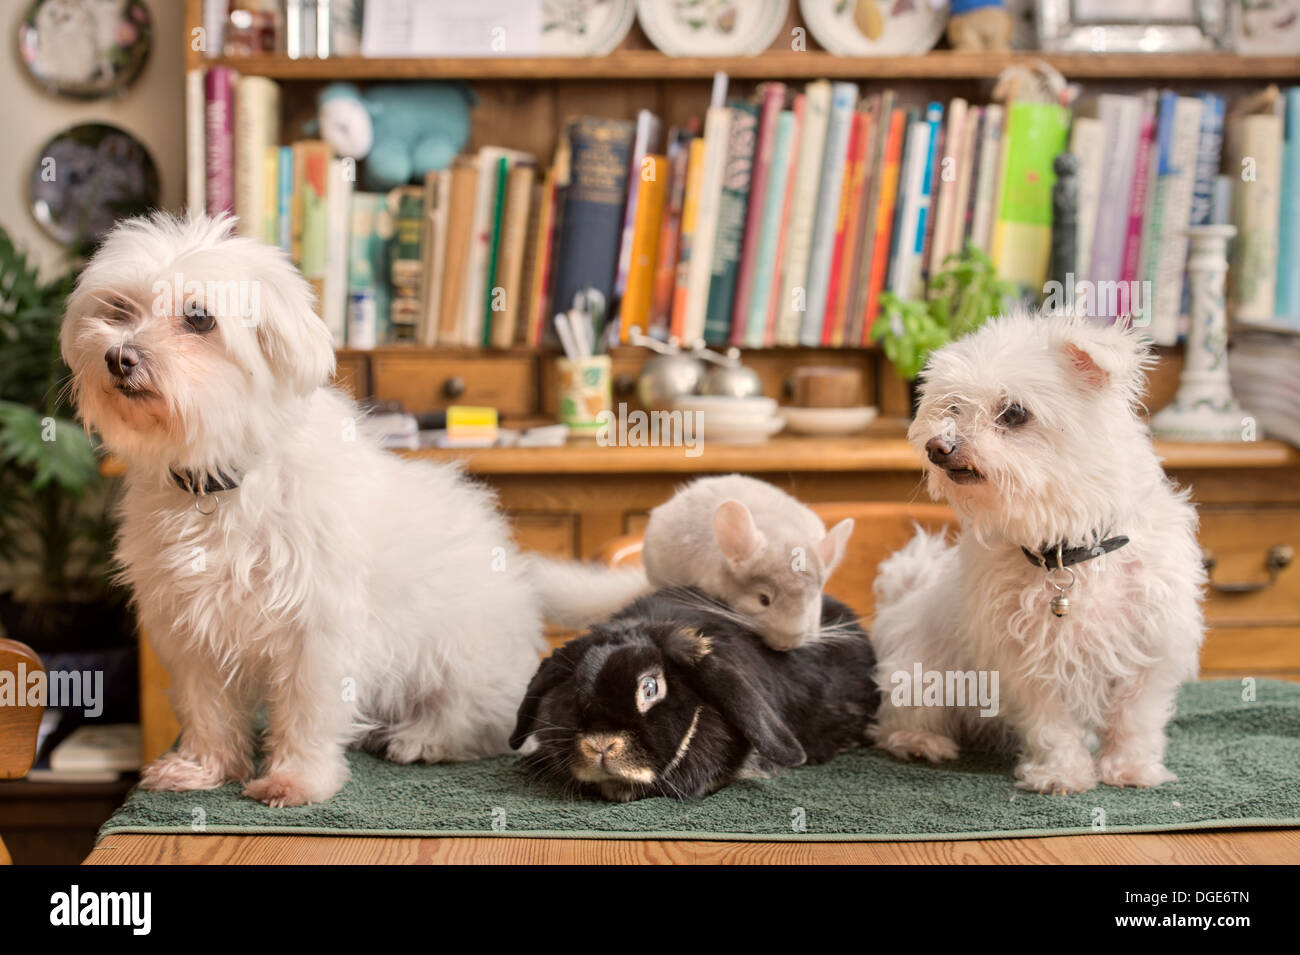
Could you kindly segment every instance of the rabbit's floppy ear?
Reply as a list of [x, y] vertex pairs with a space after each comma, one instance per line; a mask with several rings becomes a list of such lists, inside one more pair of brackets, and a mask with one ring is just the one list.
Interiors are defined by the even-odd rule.
[[581, 658], [586, 653], [586, 645], [581, 641], [574, 641], [557, 649], [542, 662], [530, 682], [519, 708], [515, 727], [509, 738], [511, 749], [519, 749], [530, 735], [538, 729], [537, 716], [541, 701], [547, 694], [573, 675]]
[[723, 658], [721, 653], [707, 637], [694, 630], [683, 630], [675, 634], [668, 648], [671, 656], [684, 665], [686, 678], [696, 693], [722, 714], [733, 727], [740, 731], [762, 756], [783, 767], [798, 766], [806, 760], [806, 755], [800, 743], [741, 668]]

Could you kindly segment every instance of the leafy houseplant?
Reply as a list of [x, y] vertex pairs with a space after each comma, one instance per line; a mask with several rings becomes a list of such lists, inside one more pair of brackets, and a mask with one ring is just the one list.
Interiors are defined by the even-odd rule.
[[59, 355], [58, 333], [66, 298], [76, 277], [71, 271], [51, 281], [42, 281], [35, 265], [15, 246], [7, 232], [0, 227], [0, 620], [8, 634], [33, 644], [39, 650], [92, 635], [113, 642], [123, 620], [119, 599], [106, 582], [112, 523], [108, 515], [108, 490], [100, 475], [92, 442], [72, 415], [63, 386], [68, 372]]
[[943, 261], [943, 269], [931, 277], [924, 299], [906, 299], [889, 292], [882, 293], [880, 314], [871, 331], [871, 338], [881, 343], [883, 350], [901, 377], [910, 382], [916, 379], [931, 352], [975, 330], [991, 316], [1001, 313], [1017, 292], [1016, 284], [998, 278], [995, 268], [986, 253], [969, 244], [962, 252], [951, 255]]

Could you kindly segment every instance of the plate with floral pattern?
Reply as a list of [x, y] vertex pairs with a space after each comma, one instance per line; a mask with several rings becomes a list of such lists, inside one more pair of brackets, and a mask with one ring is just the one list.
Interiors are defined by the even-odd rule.
[[605, 56], [617, 48], [630, 30], [635, 18], [635, 0], [542, 0], [541, 54], [551, 56]]
[[814, 39], [829, 52], [841, 56], [881, 56], [922, 54], [932, 49], [943, 34], [948, 18], [948, 3], [943, 0], [805, 0], [800, 0], [800, 12]]
[[759, 54], [770, 47], [785, 25], [789, 11], [789, 0], [637, 0], [637, 16], [642, 28], [656, 48], [671, 56], [742, 56]]
[[152, 22], [147, 6], [140, 0], [35, 0], [27, 9], [18, 27], [18, 46], [24, 65], [36, 81], [54, 93], [84, 99], [95, 99], [123, 92], [140, 74], [149, 56], [152, 36]]

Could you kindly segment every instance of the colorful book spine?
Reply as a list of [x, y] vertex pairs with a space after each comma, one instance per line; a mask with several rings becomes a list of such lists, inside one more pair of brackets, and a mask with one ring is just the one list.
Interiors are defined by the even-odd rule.
[[846, 344], [855, 345], [864, 342], [866, 305], [869, 294], [878, 213], [883, 182], [884, 159], [890, 131], [895, 99], [894, 90], [887, 90], [872, 96], [869, 108], [872, 114], [871, 145], [866, 168], [867, 183], [860, 223], [857, 260], [851, 282], [854, 290], [849, 324], [846, 333]]
[[607, 307], [611, 307], [622, 224], [622, 217], [635, 125], [629, 122], [597, 118], [582, 118], [571, 123], [567, 132], [570, 152], [569, 175], [564, 201], [552, 308], [557, 311], [571, 309], [575, 294], [586, 288], [592, 288], [604, 295]]
[[205, 70], [201, 68], [187, 71], [185, 95], [186, 139], [186, 206], [190, 216], [196, 216], [206, 211], [206, 177], [207, 169], [206, 146], [206, 119]]
[[439, 310], [438, 342], [449, 345], [469, 345], [464, 322], [464, 300], [472, 234], [472, 226], [480, 164], [477, 157], [460, 157], [453, 162], [451, 196], [448, 212], [448, 230], [444, 266], [444, 277]]
[[387, 283], [382, 279], [386, 269], [385, 243], [379, 235], [378, 220], [384, 213], [386, 197], [381, 194], [367, 193], [354, 193], [351, 200], [351, 219], [349, 231], [347, 347], [367, 350], [376, 347], [380, 340], [380, 310], [387, 308]]
[[531, 163], [520, 163], [509, 170], [507, 175], [500, 230], [499, 249], [494, 274], [494, 294], [489, 304], [493, 311], [490, 343], [493, 347], [504, 348], [513, 344], [520, 333], [521, 317], [526, 313], [525, 290], [522, 285], [530, 212], [537, 167]]
[[1238, 230], [1234, 259], [1229, 274], [1236, 319], [1243, 322], [1272, 321], [1275, 317], [1283, 130], [1281, 117], [1274, 114], [1250, 114], [1232, 120], [1230, 139], [1233, 149], [1227, 168], [1238, 172], [1233, 205], [1235, 223]]
[[949, 104], [946, 131], [937, 172], [938, 187], [931, 241], [927, 262], [929, 272], [938, 271], [948, 256], [959, 250], [959, 244], [954, 238], [954, 225], [957, 221], [962, 177], [964, 172], [969, 183], [969, 169], [963, 162], [967, 131], [968, 105], [963, 98], [954, 98]]
[[318, 299], [322, 296], [322, 285], [327, 265], [329, 164], [333, 154], [331, 148], [322, 141], [299, 141], [293, 145], [295, 163], [294, 217], [295, 221], [294, 258], [303, 276], [313, 287]]
[[785, 192], [776, 229], [776, 248], [771, 264], [771, 282], [768, 295], [767, 313], [762, 341], [764, 346], [772, 346], [778, 342], [778, 324], [783, 311], [782, 293], [784, 289], [787, 242], [790, 218], [796, 190], [796, 166], [801, 148], [806, 101], [806, 95], [801, 93], [795, 96], [791, 111], [793, 118], [785, 172]]
[[679, 244], [679, 253], [673, 297], [670, 328], [671, 337], [680, 342], [686, 341], [690, 275], [694, 258], [695, 235], [698, 217], [699, 197], [702, 190], [707, 149], [703, 137], [696, 137], [690, 143], [688, 149], [688, 163]]
[[927, 268], [926, 255], [932, 229], [934, 192], [941, 153], [943, 130], [943, 105], [932, 101], [926, 108], [925, 121], [928, 127], [928, 136], [921, 182], [921, 189], [917, 205], [917, 229], [908, 263], [909, 275], [905, 277], [909, 288], [919, 295], [923, 289]]
[[983, 115], [984, 123], [979, 146], [979, 157], [971, 222], [966, 239], [973, 247], [986, 253], [991, 249], [992, 236], [998, 179], [1001, 173], [1002, 157], [1001, 152], [1005, 114], [1004, 108], [999, 104], [990, 104], [985, 107]]
[[840, 82], [833, 85], [817, 202], [808, 261], [806, 309], [801, 320], [799, 340], [802, 345], [815, 346], [821, 342], [822, 329], [829, 292], [830, 275], [848, 150], [859, 89], [854, 83]]
[[847, 166], [841, 196], [828, 289], [826, 309], [822, 325], [822, 345], [836, 347], [843, 344], [845, 330], [850, 264], [855, 251], [853, 244], [856, 237], [857, 215], [860, 208], [865, 172], [865, 151], [869, 133], [869, 118], [864, 111], [854, 112], [846, 160]]
[[1098, 213], [1102, 200], [1102, 179], [1105, 162], [1104, 149], [1104, 127], [1100, 120], [1094, 117], [1077, 116], [1073, 119], [1070, 137], [1070, 151], [1078, 163], [1078, 196], [1075, 271], [1077, 279], [1089, 280], [1091, 273], [1091, 254]]
[[639, 192], [646, 175], [646, 159], [649, 154], [660, 152], [663, 132], [661, 119], [649, 110], [640, 110], [637, 115], [636, 126], [632, 148], [627, 191], [614, 289], [615, 298], [621, 300], [625, 293], [632, 263], [632, 248], [635, 237], [635, 223], [639, 202]]
[[279, 86], [273, 81], [261, 76], [242, 76], [236, 81], [234, 104], [234, 211], [239, 220], [237, 227], [239, 234], [261, 240], [265, 238], [266, 180], [265, 157], [267, 150], [279, 144], [280, 110]]
[[438, 315], [444, 271], [451, 184], [451, 170], [445, 169], [427, 173], [425, 181], [425, 219], [421, 254], [424, 266], [420, 297], [421, 305], [421, 319], [418, 331], [420, 344], [431, 347], [437, 345], [439, 328]]
[[917, 274], [912, 265], [912, 260], [917, 253], [916, 241], [920, 218], [920, 201], [929, 149], [931, 129], [929, 122], [919, 116], [916, 110], [909, 110], [909, 120], [902, 161], [887, 286], [893, 294], [906, 298], [914, 296], [913, 280]]
[[1051, 244], [1052, 192], [1055, 182], [1054, 161], [1066, 146], [1069, 124], [1068, 111], [1053, 103], [1015, 102], [1007, 109], [1004, 142], [1003, 176], [991, 255], [1000, 277], [1040, 293], [1047, 278]]
[[706, 151], [695, 216], [695, 225], [688, 273], [684, 340], [688, 345], [703, 340], [712, 281], [715, 247], [730, 138], [730, 129], [733, 113], [725, 104], [714, 104], [706, 112], [704, 139]]
[[626, 289], [620, 308], [620, 341], [628, 342], [632, 328], [639, 328], [643, 334], [648, 330], [651, 301], [664, 205], [664, 190], [668, 176], [668, 161], [666, 156], [653, 154], [645, 157], [645, 173], [639, 185], [630, 265]]
[[739, 275], [743, 241], [745, 234], [758, 132], [758, 107], [751, 103], [738, 101], [729, 106], [731, 114], [728, 130], [728, 141], [713, 246], [713, 255], [705, 317], [704, 338], [710, 345], [729, 341], [733, 307]]
[[529, 306], [530, 310], [529, 329], [526, 341], [529, 346], [539, 346], [544, 339], [550, 311], [552, 264], [554, 259], [556, 228], [556, 207], [558, 196], [556, 174], [553, 167], [548, 171], [542, 186], [539, 202], [532, 265]]
[[1148, 232], [1151, 242], [1145, 253], [1146, 262], [1143, 273], [1151, 297], [1142, 299], [1141, 308], [1149, 322], [1147, 334], [1158, 345], [1175, 345], [1179, 339], [1182, 294], [1188, 247], [1187, 227], [1190, 220], [1202, 119], [1202, 101], [1193, 97], [1181, 97], [1168, 93], [1161, 96], [1158, 128], [1156, 182]]
[[1101, 199], [1097, 214], [1091, 253], [1089, 279], [1094, 282], [1118, 282], [1122, 277], [1124, 243], [1120, 240], [1126, 233], [1129, 203], [1142, 120], [1142, 102], [1139, 97], [1119, 94], [1103, 94], [1098, 97], [1097, 112], [1104, 129], [1104, 152], [1105, 160], [1101, 190]]
[[328, 168], [325, 266], [321, 286], [321, 299], [318, 305], [320, 316], [330, 331], [336, 347], [344, 347], [346, 339], [348, 286], [349, 240], [353, 186], [348, 165], [342, 159], [331, 159]]
[[287, 254], [293, 250], [293, 218], [294, 162], [292, 146], [280, 146], [279, 151], [278, 170], [277, 213], [278, 244]]
[[879, 310], [879, 296], [886, 284], [893, 234], [893, 226], [907, 122], [907, 113], [904, 109], [894, 108], [890, 117], [881, 173], [880, 200], [877, 209], [871, 266], [862, 322], [863, 332], [862, 344], [867, 344]]
[[486, 347], [491, 345], [494, 339], [493, 325], [505, 305], [505, 290], [497, 282], [504, 226], [509, 176], [512, 170], [511, 160], [504, 155], [495, 160], [496, 169], [491, 206], [483, 298], [482, 326], [480, 344]]
[[762, 224], [754, 243], [755, 251], [750, 293], [746, 315], [733, 317], [733, 324], [743, 324], [744, 336], [739, 344], [749, 348], [759, 348], [767, 344], [771, 298], [779, 257], [778, 246], [781, 233], [783, 207], [787, 198], [791, 147], [794, 138], [796, 118], [792, 110], [783, 110], [777, 116], [763, 204], [759, 213]]
[[793, 203], [790, 210], [782, 292], [778, 301], [779, 313], [776, 332], [776, 343], [783, 346], [798, 345], [807, 305], [808, 266], [822, 170], [832, 93], [829, 81], [819, 80], [808, 84], [805, 91], [804, 113], [800, 137], [800, 147], [795, 172]]
[[1279, 320], [1292, 325], [1300, 325], [1300, 87], [1294, 86], [1285, 91], [1284, 138], [1281, 183], [1275, 317]]
[[223, 66], [215, 66], [208, 69], [204, 77], [205, 114], [205, 200], [207, 215], [216, 216], [234, 212], [234, 149], [233, 132], [234, 89], [237, 76], [231, 69]]
[[1135, 282], [1141, 273], [1141, 259], [1143, 223], [1148, 204], [1148, 191], [1151, 184], [1156, 123], [1156, 110], [1157, 98], [1153, 90], [1143, 97], [1143, 110], [1129, 203], [1120, 281], [1127, 283]]
[[672, 311], [687, 181], [691, 142], [694, 137], [686, 130], [678, 130], [670, 139], [667, 158], [670, 180], [667, 203], [661, 221], [661, 231], [657, 253], [652, 304], [650, 313], [648, 334], [660, 340], [666, 340], [671, 333]]
[[772, 171], [777, 126], [785, 100], [786, 89], [783, 83], [767, 83], [762, 90], [762, 103], [758, 124], [758, 138], [754, 153], [748, 205], [735, 294], [731, 316], [730, 339], [732, 344], [740, 345], [747, 339], [750, 305], [754, 295], [755, 268], [759, 249], [759, 236], [765, 226], [763, 214], [768, 204], [768, 185]]

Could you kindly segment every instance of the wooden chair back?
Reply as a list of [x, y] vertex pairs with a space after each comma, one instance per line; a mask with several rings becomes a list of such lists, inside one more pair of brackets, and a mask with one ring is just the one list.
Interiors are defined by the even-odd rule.
[[[35, 758], [39, 727], [44, 707], [27, 705], [31, 674], [46, 672], [40, 658], [26, 644], [0, 637], [0, 686], [6, 683], [13, 693], [13, 699], [8, 699], [8, 690], [0, 690], [0, 779], [17, 779], [27, 775]], [[0, 840], [0, 865], [8, 865], [11, 860], [4, 844]]]

